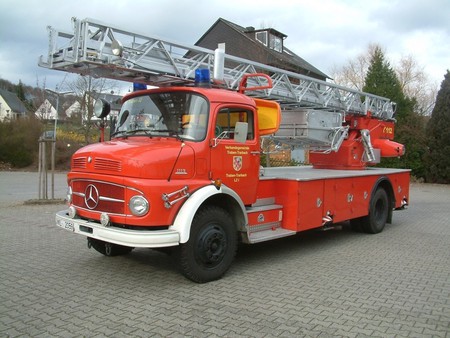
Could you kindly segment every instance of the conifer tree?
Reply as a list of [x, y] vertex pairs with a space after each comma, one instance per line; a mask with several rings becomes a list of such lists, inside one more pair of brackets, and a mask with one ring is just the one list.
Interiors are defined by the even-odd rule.
[[436, 102], [426, 129], [427, 135], [427, 140], [429, 152], [427, 156], [426, 165], [426, 176], [427, 182], [440, 183], [450, 183], [450, 71], [447, 71], [441, 84], [441, 87], [437, 95]]
[[21, 101], [25, 103], [26, 102], [25, 93], [24, 87], [22, 82], [20, 79], [19, 82], [16, 88], [16, 92], [18, 97]]
[[385, 60], [384, 55], [380, 47], [375, 48], [365, 80], [365, 84], [363, 91], [388, 98], [396, 104], [395, 120], [396, 119], [395, 141], [405, 145], [406, 149], [406, 154], [400, 158], [383, 158], [380, 165], [386, 167], [411, 168], [414, 176], [419, 177], [424, 177], [424, 165], [422, 159], [426, 151], [425, 130], [424, 128], [425, 124], [423, 117], [414, 112], [415, 100], [410, 98], [406, 97], [402, 90], [401, 85], [394, 70], [393, 70], [388, 61]]
[[30, 111], [33, 109], [33, 105], [31, 101], [27, 100], [25, 94], [25, 88], [21, 80], [19, 80], [19, 82], [17, 86], [15, 86], [15, 90], [18, 97], [24, 104], [28, 111]]

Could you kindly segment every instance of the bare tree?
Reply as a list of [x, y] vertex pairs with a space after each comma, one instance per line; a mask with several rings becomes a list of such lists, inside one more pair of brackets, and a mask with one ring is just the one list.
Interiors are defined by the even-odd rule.
[[349, 59], [348, 62], [341, 67], [340, 68], [335, 66], [332, 72], [332, 76], [334, 80], [337, 84], [356, 89], [361, 91], [364, 86], [364, 82], [374, 51], [378, 48], [384, 53], [383, 49], [379, 45], [375, 44], [370, 44], [368, 47], [366, 52], [361, 54], [357, 56], [353, 59]]
[[[397, 65], [393, 66], [402, 88], [404, 94], [410, 98], [415, 99], [417, 103], [416, 108], [418, 114], [423, 115], [429, 115], [433, 109], [435, 98], [437, 93], [438, 85], [431, 83], [422, 66], [420, 66], [413, 56], [409, 55], [401, 58]], [[359, 55], [353, 59], [349, 59], [347, 63], [340, 67], [335, 66], [332, 71], [332, 77], [336, 83], [345, 86], [359, 90], [362, 90], [370, 62], [372, 58], [374, 51], [378, 48], [386, 54], [382, 47], [377, 44], [370, 44], [366, 52]]]
[[36, 86], [34, 92], [34, 96], [32, 101], [33, 109], [33, 113], [30, 115], [34, 118], [36, 118], [45, 123], [52, 115], [52, 105], [48, 99], [48, 95], [45, 90], [46, 86], [46, 79], [45, 77], [41, 84], [38, 76], [36, 79]]
[[430, 115], [434, 105], [438, 87], [437, 84], [432, 84], [425, 72], [423, 67], [419, 65], [412, 55], [403, 56], [396, 67], [396, 73], [401, 85], [402, 89], [406, 96], [416, 99], [417, 103], [416, 111], [421, 115]]
[[116, 82], [114, 81], [103, 78], [94, 78], [90, 76], [79, 76], [73, 81], [66, 81], [64, 85], [65, 89], [73, 92], [79, 102], [80, 110], [77, 117], [81, 125], [81, 130], [85, 138], [85, 143], [90, 143], [95, 140], [94, 129], [96, 126], [97, 121], [95, 121], [93, 112], [97, 92], [98, 93], [109, 92], [117, 87]]

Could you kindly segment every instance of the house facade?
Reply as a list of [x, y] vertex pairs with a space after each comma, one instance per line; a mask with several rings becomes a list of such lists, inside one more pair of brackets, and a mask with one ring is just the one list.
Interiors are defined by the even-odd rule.
[[[48, 97], [39, 107], [35, 112], [36, 119], [45, 120], [55, 120], [56, 117], [59, 120], [64, 120], [68, 118], [74, 118], [79, 117], [81, 123], [87, 122], [87, 118], [85, 109], [77, 98], [73, 96], [68, 96], [59, 102], [59, 113], [56, 112], [56, 100]], [[122, 96], [118, 95], [101, 93], [92, 95], [89, 99], [94, 101], [101, 98], [110, 103], [111, 107], [111, 111], [110, 116], [114, 116], [117, 117], [120, 110]], [[95, 116], [91, 117], [91, 121], [96, 121], [98, 120]]]
[[35, 117], [41, 120], [53, 120], [55, 119], [57, 115], [55, 107], [54, 107], [52, 101], [51, 103], [49, 99], [46, 99], [38, 108], [35, 112]]
[[0, 90], [0, 122], [4, 122], [20, 118], [26, 117], [26, 108], [22, 101], [18, 97], [16, 94], [5, 90]]

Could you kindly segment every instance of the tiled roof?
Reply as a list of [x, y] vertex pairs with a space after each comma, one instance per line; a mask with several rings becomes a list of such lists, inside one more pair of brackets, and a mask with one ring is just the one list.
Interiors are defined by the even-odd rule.
[[23, 113], [23, 115], [26, 111], [26, 108], [22, 101], [20, 101], [20, 100], [16, 94], [5, 90], [0, 90], [0, 94], [13, 112], [18, 113]]
[[[208, 48], [213, 47], [205, 44], [207, 40], [209, 45], [213, 39], [216, 43], [220, 43], [224, 41], [229, 33], [224, 30], [216, 29], [221, 23], [230, 28], [238, 34], [240, 41], [236, 38], [231, 41], [236, 44], [235, 52], [237, 49], [241, 53], [245, 53], [245, 55], [238, 55], [231, 53], [230, 54], [246, 58], [255, 61], [261, 60], [261, 51], [266, 54], [265, 63], [275, 67], [286, 69], [303, 74], [325, 79], [331, 78], [286, 47], [285, 42], [283, 42], [283, 49], [282, 53], [276, 51], [265, 46], [252, 37], [252, 32], [259, 31], [250, 26], [246, 28], [231, 22], [220, 17], [197, 42], [196, 45], [202, 46]], [[274, 29], [268, 29], [269, 31], [283, 38], [288, 36]], [[227, 44], [227, 54], [229, 50], [229, 41]]]

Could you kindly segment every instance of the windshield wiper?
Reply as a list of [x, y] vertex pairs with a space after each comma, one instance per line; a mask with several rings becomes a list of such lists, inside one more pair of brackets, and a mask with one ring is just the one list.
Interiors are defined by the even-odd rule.
[[170, 136], [174, 136], [176, 139], [181, 141], [182, 143], [183, 141], [183, 139], [181, 137], [179, 132], [175, 130], [168, 129], [166, 130], [154, 130], [157, 131], [164, 131], [170, 134], [168, 135]]
[[118, 134], [124, 134], [125, 137], [136, 134], [136, 133], [141, 132], [145, 133], [145, 135], [151, 136], [151, 137], [155, 135], [152, 133], [167, 133], [170, 135], [168, 136], [173, 136], [177, 139], [181, 141], [182, 141], [182, 139], [177, 131], [165, 129], [150, 129], [152, 130], [146, 129], [135, 129], [133, 130], [129, 130], [117, 131], [112, 134], [111, 133], [111, 137], [115, 136]]
[[129, 130], [125, 131], [126, 135], [135, 134], [139, 132], [143, 132], [147, 135], [150, 135], [151, 137], [151, 133], [149, 133], [153, 130], [143, 129], [136, 129], [132, 130]]
[[155, 132], [163, 132], [170, 133], [174, 133], [174, 132], [173, 130], [163, 129], [153, 129], [150, 131]]
[[124, 134], [123, 136], [127, 137], [127, 136], [136, 134], [136, 133], [140, 132], [144, 132], [146, 136], [147, 135], [152, 136], [150, 132], [150, 130], [146, 129], [135, 129], [133, 130], [125, 130], [117, 131], [111, 134], [111, 137], [115, 136], [119, 134]]
[[159, 129], [161, 130], [152, 130], [152, 132], [165, 132], [169, 134], [169, 136], [175, 136], [176, 139], [182, 141], [183, 141], [181, 137], [180, 136], [178, 131], [165, 129], [163, 130]]
[[111, 137], [113, 137], [119, 134], [124, 133], [124, 131], [117, 131], [113, 132], [110, 136]]

